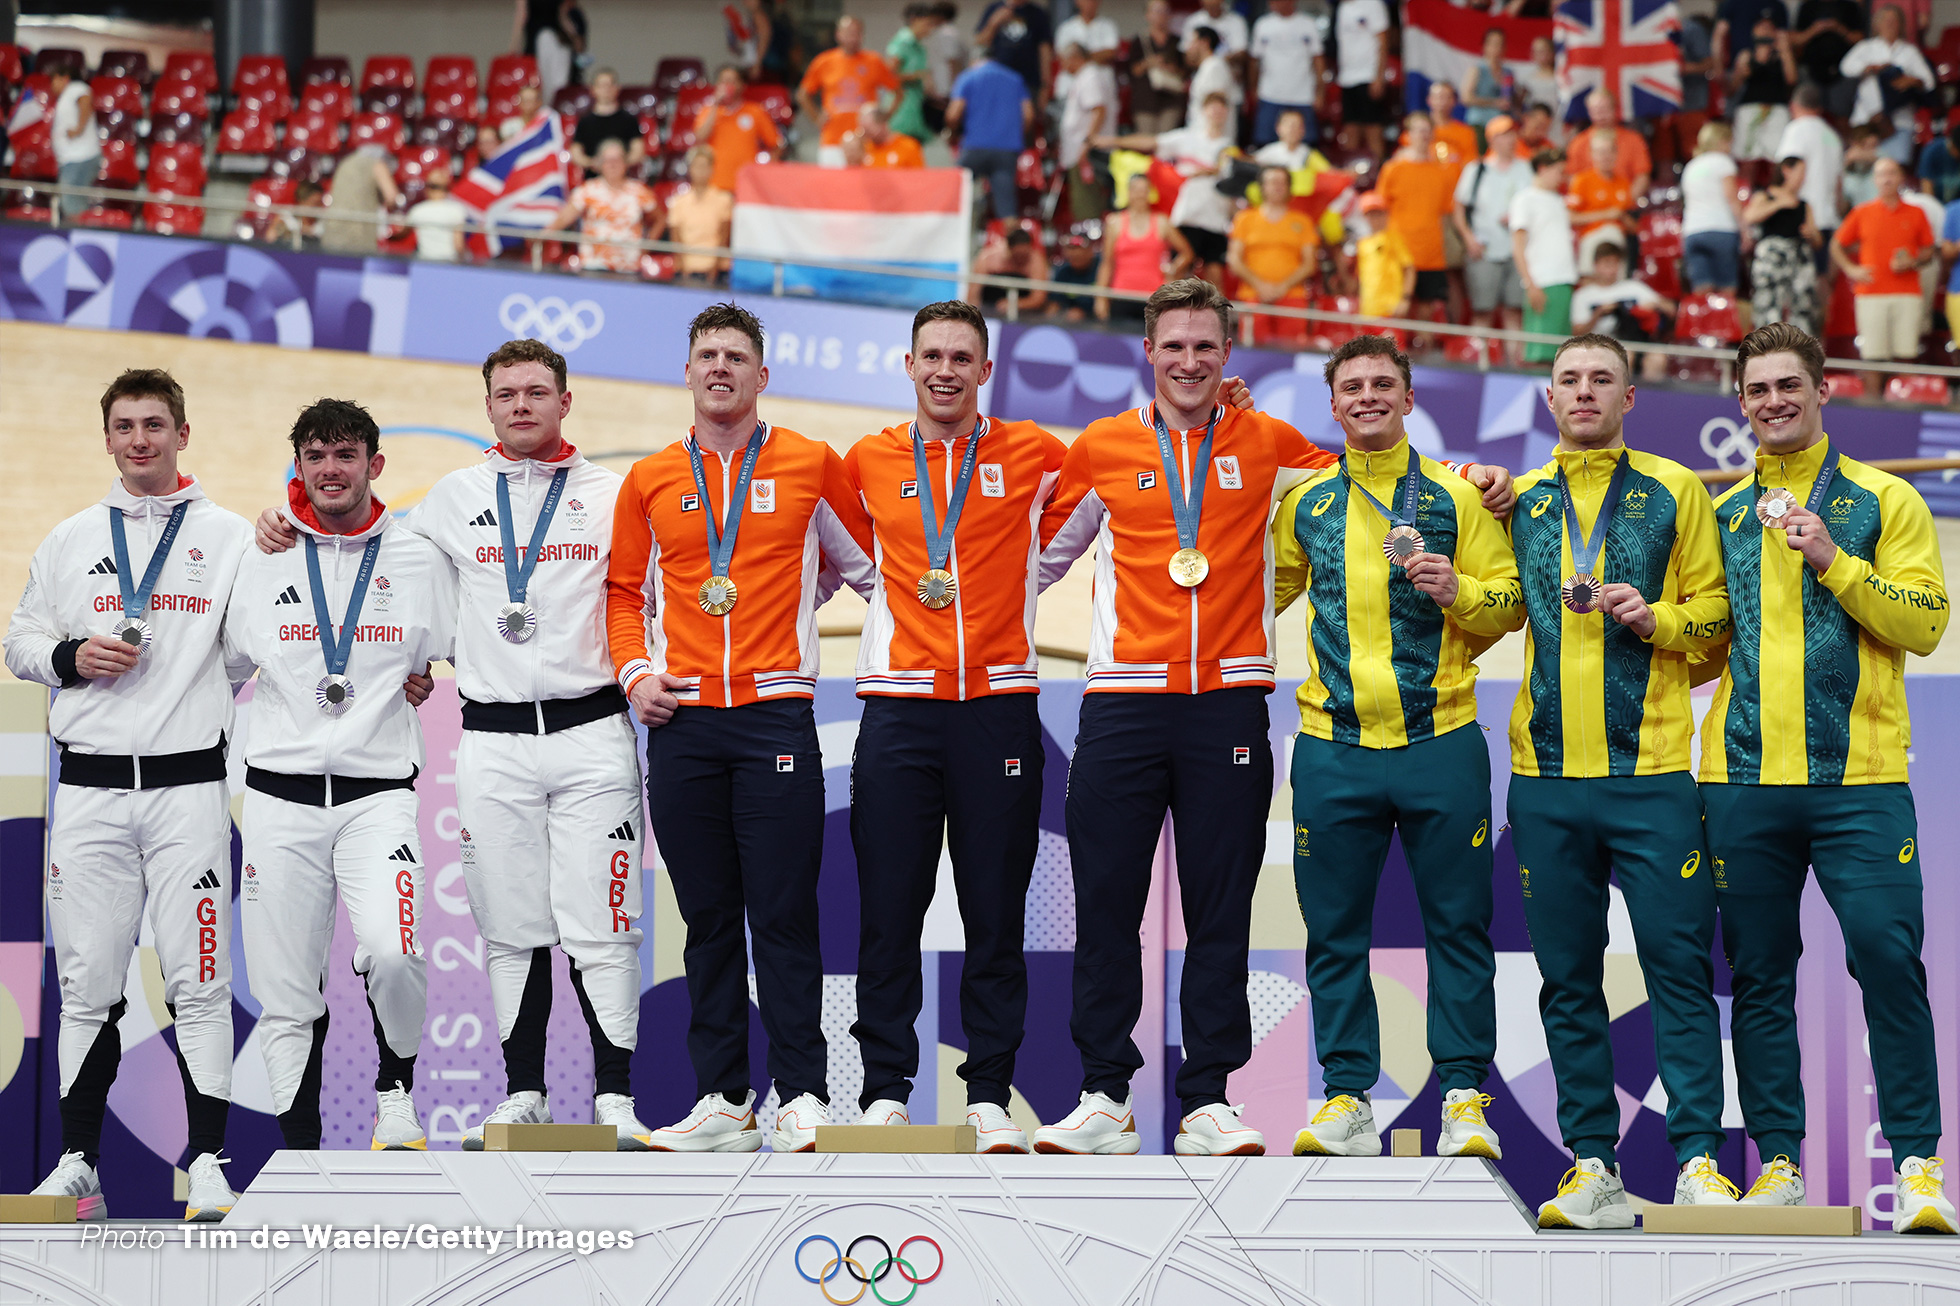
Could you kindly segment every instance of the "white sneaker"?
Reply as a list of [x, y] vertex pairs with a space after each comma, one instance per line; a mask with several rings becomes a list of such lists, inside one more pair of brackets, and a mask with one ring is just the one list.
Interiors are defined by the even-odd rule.
[[1132, 1111], [1132, 1098], [1128, 1095], [1120, 1102], [1102, 1093], [1084, 1091], [1079, 1095], [1079, 1106], [1062, 1121], [1037, 1129], [1032, 1149], [1039, 1153], [1081, 1155], [1129, 1155], [1139, 1152], [1140, 1139], [1135, 1130]]
[[907, 1104], [889, 1099], [878, 1099], [862, 1112], [857, 1124], [863, 1126], [910, 1125]]
[[1675, 1205], [1733, 1205], [1738, 1203], [1740, 1192], [1736, 1185], [1720, 1173], [1713, 1155], [1704, 1155], [1683, 1165], [1679, 1171], [1673, 1200]]
[[106, 1220], [107, 1216], [106, 1201], [102, 1193], [97, 1170], [86, 1161], [83, 1152], [72, 1151], [63, 1153], [53, 1171], [29, 1194], [36, 1196], [74, 1196], [77, 1200], [77, 1220], [84, 1221]]
[[1805, 1205], [1805, 1187], [1799, 1168], [1786, 1156], [1779, 1155], [1766, 1166], [1740, 1201], [1741, 1205]]
[[1942, 1161], [1937, 1157], [1929, 1158], [1909, 1157], [1902, 1163], [1898, 1172], [1894, 1213], [1894, 1230], [1899, 1233], [1928, 1233], [1952, 1235], [1960, 1231], [1960, 1224], [1954, 1204], [1946, 1197], [1941, 1173]]
[[1441, 1157], [1469, 1156], [1500, 1160], [1503, 1155], [1496, 1131], [1485, 1121], [1484, 1110], [1494, 1099], [1474, 1089], [1457, 1089], [1445, 1094], [1436, 1153]]
[[751, 1088], [738, 1104], [719, 1093], [711, 1093], [701, 1098], [688, 1116], [676, 1124], [652, 1131], [648, 1139], [650, 1150], [676, 1152], [753, 1152], [761, 1149], [762, 1139], [753, 1110], [755, 1095]]
[[804, 1092], [779, 1109], [771, 1142], [773, 1151], [779, 1154], [814, 1150], [816, 1129], [829, 1123], [827, 1106], [812, 1094]]
[[615, 1126], [618, 1135], [616, 1147], [617, 1151], [640, 1152], [650, 1150], [649, 1143], [652, 1130], [637, 1118], [633, 1096], [621, 1094], [600, 1094], [594, 1100], [594, 1123]]
[[1371, 1105], [1367, 1099], [1342, 1093], [1328, 1100], [1305, 1128], [1297, 1132], [1292, 1155], [1379, 1156], [1382, 1150], [1381, 1139], [1373, 1119]]
[[1029, 1141], [1024, 1131], [1015, 1124], [1005, 1109], [994, 1103], [977, 1103], [968, 1105], [965, 1121], [976, 1128], [976, 1154], [1027, 1154], [1030, 1150]]
[[1218, 1103], [1203, 1107], [1184, 1116], [1174, 1140], [1174, 1150], [1177, 1155], [1241, 1156], [1263, 1156], [1266, 1150], [1262, 1132], [1239, 1123], [1244, 1107]]
[[427, 1150], [427, 1139], [410, 1093], [398, 1080], [395, 1087], [378, 1093], [375, 1122], [371, 1150]]
[[1540, 1228], [1613, 1229], [1631, 1229], [1635, 1221], [1634, 1211], [1627, 1201], [1618, 1166], [1609, 1167], [1597, 1158], [1584, 1158], [1567, 1171], [1555, 1196], [1540, 1207], [1538, 1222]]
[[476, 1152], [484, 1150], [484, 1132], [487, 1125], [494, 1123], [517, 1124], [553, 1124], [547, 1095], [539, 1091], [527, 1090], [510, 1095], [482, 1120], [467, 1130], [461, 1142], [461, 1150]]
[[221, 1158], [213, 1153], [204, 1153], [193, 1159], [188, 1168], [188, 1191], [185, 1221], [206, 1222], [221, 1221], [237, 1201], [236, 1196], [229, 1186], [221, 1167], [229, 1163], [230, 1158]]

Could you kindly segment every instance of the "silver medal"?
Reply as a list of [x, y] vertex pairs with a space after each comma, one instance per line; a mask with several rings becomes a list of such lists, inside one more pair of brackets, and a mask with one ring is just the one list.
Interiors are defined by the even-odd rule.
[[134, 650], [140, 658], [148, 652], [154, 641], [154, 632], [149, 623], [141, 618], [126, 618], [116, 622], [112, 629], [112, 637]]
[[537, 615], [530, 604], [522, 602], [509, 602], [501, 606], [497, 619], [497, 629], [502, 638], [511, 643], [524, 643], [531, 639], [538, 625]]
[[344, 675], [329, 674], [322, 678], [316, 687], [316, 701], [322, 714], [332, 717], [340, 716], [348, 710], [355, 693], [352, 681]]

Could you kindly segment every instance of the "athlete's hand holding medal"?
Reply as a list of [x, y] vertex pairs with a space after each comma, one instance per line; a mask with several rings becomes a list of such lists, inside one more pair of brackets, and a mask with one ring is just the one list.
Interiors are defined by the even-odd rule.
[[109, 679], [133, 670], [139, 661], [140, 654], [136, 648], [119, 637], [98, 635], [88, 639], [76, 650], [76, 670], [78, 675], [89, 680]]
[[1792, 504], [1785, 513], [1780, 524], [1784, 527], [1787, 546], [1800, 552], [1808, 564], [1820, 575], [1835, 562], [1838, 549], [1822, 517], [1805, 506]]

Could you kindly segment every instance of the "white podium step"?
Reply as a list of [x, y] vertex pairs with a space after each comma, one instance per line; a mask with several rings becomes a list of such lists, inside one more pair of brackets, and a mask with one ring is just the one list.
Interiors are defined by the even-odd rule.
[[1879, 1306], [1960, 1306], [1960, 1242], [1869, 1235], [1855, 1239], [1689, 1238], [1646, 1234], [1541, 1234], [1498, 1173], [1482, 1160], [1290, 1158], [1233, 1159], [892, 1156], [280, 1152], [221, 1226], [184, 1226], [113, 1223], [106, 1228], [0, 1226], [0, 1304], [343, 1306], [357, 1303], [738, 1306], [854, 1300], [860, 1286], [841, 1265], [823, 1286], [812, 1281], [843, 1248], [866, 1274], [885, 1273], [860, 1304], [906, 1299], [913, 1286], [884, 1257], [897, 1251], [917, 1279], [917, 1306], [1454, 1306], [1768, 1306], [1811, 1301]]

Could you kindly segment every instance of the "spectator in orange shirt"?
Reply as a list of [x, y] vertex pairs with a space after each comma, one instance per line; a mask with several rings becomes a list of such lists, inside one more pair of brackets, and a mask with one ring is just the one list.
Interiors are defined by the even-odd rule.
[[733, 194], [740, 170], [766, 152], [775, 153], [781, 145], [778, 130], [766, 111], [745, 99], [746, 77], [739, 68], [729, 63], [718, 70], [715, 97], [699, 111], [695, 126], [697, 144], [712, 148], [715, 163], [713, 187]]
[[[1637, 197], [1647, 193], [1652, 174], [1651, 155], [1644, 139], [1638, 131], [1621, 125], [1617, 105], [1611, 93], [1604, 90], [1595, 90], [1587, 96], [1586, 110], [1592, 124], [1589, 130], [1575, 137], [1567, 151], [1569, 168], [1575, 176], [1587, 170], [1613, 172], [1628, 184], [1631, 194]], [[1591, 154], [1593, 144], [1610, 137], [1616, 141], [1615, 162], [1609, 167], [1602, 166]]]
[[1427, 102], [1433, 126], [1435, 154], [1439, 161], [1451, 166], [1460, 174], [1462, 167], [1479, 156], [1476, 131], [1466, 123], [1456, 120], [1454, 116], [1458, 103], [1456, 88], [1446, 80], [1436, 80], [1429, 87]]
[[921, 168], [925, 165], [920, 143], [910, 136], [892, 131], [887, 111], [876, 104], [867, 104], [858, 111], [858, 129], [845, 138], [844, 147], [849, 165], [876, 168]]
[[1578, 240], [1578, 261], [1581, 268], [1591, 267], [1596, 248], [1606, 241], [1626, 248], [1632, 230], [1628, 219], [1632, 206], [1632, 190], [1616, 172], [1617, 144], [1612, 136], [1595, 138], [1591, 157], [1597, 166], [1572, 175], [1567, 196], [1573, 227]]
[[1412, 299], [1417, 302], [1447, 303], [1449, 292], [1443, 229], [1454, 206], [1455, 167], [1436, 160], [1432, 120], [1424, 113], [1412, 113], [1404, 120], [1403, 147], [1382, 169], [1376, 189], [1386, 203], [1387, 229], [1398, 235], [1412, 257], [1416, 273]]
[[[711, 147], [697, 145], [689, 157], [688, 185], [670, 198], [667, 211], [669, 239], [678, 244], [703, 248], [726, 248], [730, 243], [734, 196], [712, 184], [718, 165]], [[680, 281], [714, 285], [729, 269], [729, 260], [710, 254], [681, 254], [676, 257], [676, 271]]]
[[879, 53], [863, 50], [863, 25], [860, 19], [847, 14], [839, 18], [836, 27], [837, 45], [813, 58], [797, 92], [802, 111], [813, 121], [822, 123], [818, 161], [825, 166], [840, 167], [845, 165], [844, 140], [857, 126], [858, 111], [866, 104], [876, 104], [880, 89], [899, 95], [902, 89], [895, 74]]
[[[1228, 244], [1227, 264], [1242, 283], [1241, 294], [1262, 303], [1276, 303], [1305, 307], [1309, 285], [1318, 267], [1319, 237], [1313, 218], [1290, 207], [1291, 172], [1281, 165], [1267, 165], [1260, 172], [1261, 204], [1241, 211], [1235, 219]], [[1254, 317], [1255, 336], [1261, 341], [1269, 337], [1305, 338], [1305, 319], [1261, 317]]]
[[[1918, 356], [1922, 321], [1919, 267], [1938, 257], [1931, 226], [1923, 212], [1900, 196], [1903, 170], [1896, 160], [1882, 155], [1871, 170], [1878, 197], [1850, 210], [1830, 244], [1831, 260], [1853, 284], [1860, 356], [1868, 360], [1912, 359]], [[1856, 247], [1855, 262], [1849, 252]]]

